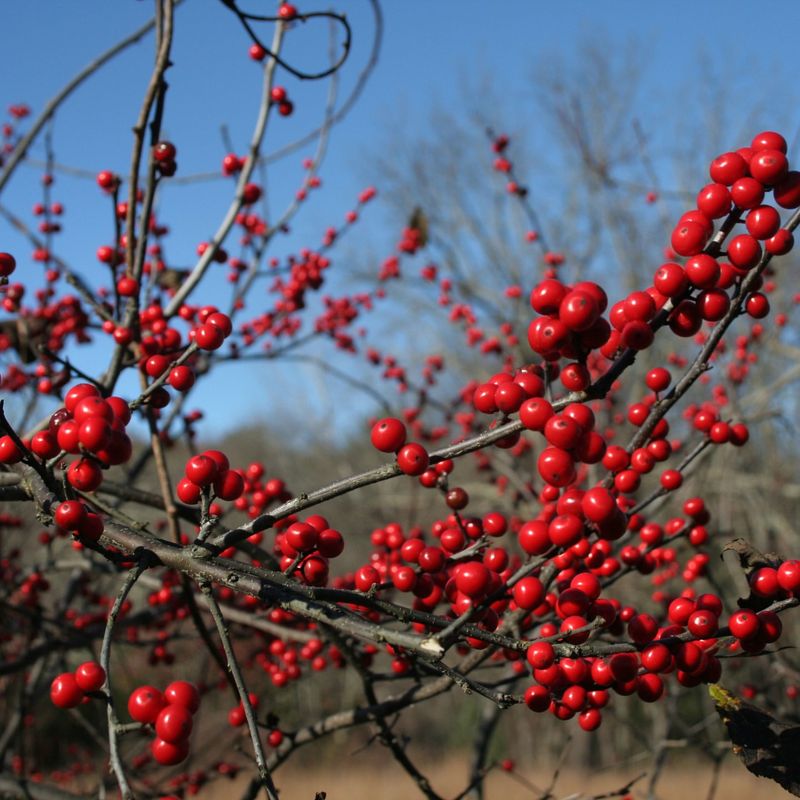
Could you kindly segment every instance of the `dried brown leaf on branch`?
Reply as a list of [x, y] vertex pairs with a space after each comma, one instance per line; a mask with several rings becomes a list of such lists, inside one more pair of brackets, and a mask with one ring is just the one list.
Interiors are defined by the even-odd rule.
[[750, 589], [749, 581], [752, 574], [757, 570], [763, 567], [777, 568], [783, 560], [780, 556], [774, 553], [763, 553], [754, 547], [744, 538], [739, 537], [727, 543], [722, 549], [721, 557], [726, 564], [735, 582], [740, 595], [738, 602], [739, 607], [759, 611], [770, 605], [768, 600], [754, 593]]
[[797, 758], [800, 747], [800, 726], [792, 725], [779, 721], [765, 710], [744, 702], [716, 683], [708, 688], [716, 709], [727, 729], [735, 753], [750, 772], [758, 776], [768, 778], [776, 782], [793, 795], [800, 796], [800, 763]]

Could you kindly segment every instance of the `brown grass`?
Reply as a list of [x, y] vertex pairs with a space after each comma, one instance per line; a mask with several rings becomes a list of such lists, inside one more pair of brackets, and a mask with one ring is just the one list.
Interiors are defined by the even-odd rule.
[[[274, 775], [283, 800], [313, 800], [316, 792], [325, 791], [329, 800], [414, 800], [422, 795], [411, 780], [387, 755], [385, 761], [378, 762], [373, 755], [353, 756], [337, 767], [327, 765], [315, 768], [288, 764]], [[774, 782], [753, 776], [731, 756], [724, 759], [715, 796], [716, 800], [779, 800], [790, 795]], [[707, 800], [713, 775], [712, 769], [701, 764], [668, 764], [660, 776], [655, 796], [659, 800]], [[565, 798], [578, 793], [586, 798], [619, 789], [647, 768], [634, 766], [625, 769], [603, 770], [593, 773], [566, 770], [560, 775], [553, 792], [554, 799]], [[517, 776], [496, 770], [487, 777], [486, 800], [534, 800], [542, 795], [552, 778], [552, 769], [520, 767]], [[427, 765], [423, 771], [430, 779], [434, 789], [445, 798], [452, 798], [464, 789], [467, 760], [453, 755], [439, 763]], [[218, 783], [200, 794], [201, 800], [235, 800], [246, 781], [240, 780], [233, 783]], [[635, 784], [632, 794], [638, 800], [647, 797], [648, 777]]]

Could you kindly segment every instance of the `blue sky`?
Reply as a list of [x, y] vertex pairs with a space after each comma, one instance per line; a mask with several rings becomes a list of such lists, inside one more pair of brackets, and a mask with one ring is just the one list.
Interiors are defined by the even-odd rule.
[[[656, 135], [660, 123], [699, 113], [697, 106], [680, 104], [680, 87], [695, 83], [713, 97], [721, 80], [736, 88], [731, 117], [737, 125], [755, 108], [757, 123], [769, 128], [771, 107], [799, 127], [792, 70], [800, 5], [790, 1], [754, 4], [740, 0], [633, 2], [628, 0], [476, 2], [472, 0], [384, 0], [385, 31], [380, 61], [356, 109], [334, 131], [322, 175], [324, 185], [292, 226], [292, 234], [275, 244], [278, 257], [305, 245], [316, 245], [325, 226], [339, 223], [368, 179], [380, 186], [380, 174], [370, 175], [369, 155], [391, 127], [412, 138], [428, 133], [433, 108], [457, 109], [463, 98], [463, 87], [488, 82], [518, 119], [497, 121], [498, 127], [521, 125], [529, 112], [533, 64], [555, 54], [568, 65], [585, 41], [615, 51], [632, 45], [644, 53], [644, 74], [635, 112]], [[217, 169], [225, 152], [219, 128], [225, 123], [238, 150], [243, 150], [253, 122], [261, 72], [246, 56], [248, 41], [232, 15], [217, 0], [188, 0], [177, 12], [176, 41], [163, 131], [178, 145], [179, 175]], [[7, 3], [0, 35], [4, 69], [0, 108], [23, 101], [37, 111], [71, 74], [147, 18], [153, 4], [139, 0], [29, 0]], [[52, 129], [57, 161], [94, 172], [104, 168], [125, 172], [130, 156], [130, 130], [144, 90], [153, 42], [147, 38], [85, 84], [58, 114]], [[93, 251], [111, 237], [109, 208], [91, 181], [59, 174], [53, 197], [66, 203], [65, 234], [59, 238], [58, 252], [88, 276], [99, 269]], [[228, 201], [227, 184], [219, 181], [194, 187], [169, 189], [161, 202], [173, 230], [166, 247], [174, 264], [190, 265], [196, 243], [212, 233]], [[225, 400], [209, 389], [198, 391], [197, 404], [211, 408], [207, 431], [212, 434], [234, 426], [243, 415], [265, 414], [261, 394], [265, 375], [251, 371], [240, 394]], [[326, 87], [281, 77], [298, 109], [292, 119], [274, 119], [267, 137], [267, 151], [291, 141], [318, 121]], [[354, 30], [354, 51], [341, 76], [340, 97], [351, 87], [366, 57], [373, 29], [371, 9], [365, 0], [343, 0], [336, 6], [347, 13]], [[314, 70], [326, 62], [327, 28], [293, 30], [287, 54], [294, 64]], [[29, 207], [39, 198], [38, 168], [22, 167], [0, 200], [30, 220]], [[300, 160], [313, 151], [311, 145], [271, 172], [270, 193], [274, 209], [281, 208], [301, 180]], [[389, 254], [398, 234], [379, 207], [366, 211], [367, 239], [383, 253]], [[0, 248], [26, 254], [30, 250], [0, 220]], [[273, 4], [252, 0], [243, 7], [268, 14]], [[106, 358], [95, 348], [84, 356], [89, 362]]]

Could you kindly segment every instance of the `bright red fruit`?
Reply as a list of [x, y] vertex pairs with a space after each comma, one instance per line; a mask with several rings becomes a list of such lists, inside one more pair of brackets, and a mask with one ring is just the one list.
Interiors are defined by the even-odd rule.
[[401, 420], [394, 418], [384, 418], [375, 423], [372, 428], [371, 435], [371, 441], [373, 446], [381, 452], [390, 453], [395, 453], [402, 448], [406, 441], [406, 429], [405, 425]]
[[0, 277], [8, 277], [13, 273], [16, 267], [16, 262], [14, 257], [10, 253], [4, 252], [0, 252]]
[[429, 457], [427, 452], [423, 446], [416, 442], [412, 442], [402, 447], [397, 454], [397, 464], [403, 473], [414, 476], [420, 475], [427, 469], [429, 462]]
[[133, 691], [129, 698], [127, 706], [130, 716], [136, 721], [145, 724], [151, 724], [155, 722], [159, 714], [166, 704], [166, 701], [162, 693], [154, 687], [150, 686], [141, 686]]
[[53, 704], [60, 708], [73, 708], [80, 704], [84, 697], [84, 693], [72, 673], [62, 673], [52, 680], [50, 691], [50, 697]]
[[757, 635], [759, 631], [759, 620], [756, 613], [747, 609], [742, 609], [731, 615], [728, 624], [731, 633], [739, 639], [750, 639]]
[[[540, 605], [544, 598], [545, 594], [544, 586], [538, 578], [534, 576], [526, 576], [517, 582], [514, 586], [512, 592], [514, 600], [518, 607], [525, 610], [531, 610]], [[528, 651], [530, 654], [530, 647]]]
[[489, 584], [490, 576], [489, 570], [480, 562], [473, 561], [459, 564], [454, 571], [454, 576], [457, 588], [464, 594], [472, 598], [476, 598], [482, 596]]
[[186, 464], [185, 471], [186, 478], [198, 486], [203, 487], [212, 483], [217, 474], [218, 470], [217, 464], [213, 459], [206, 455], [200, 454], [189, 459]]
[[74, 672], [76, 682], [80, 688], [85, 692], [97, 691], [104, 685], [106, 678], [105, 671], [101, 665], [93, 660], [82, 664]]
[[155, 722], [156, 735], [167, 742], [175, 744], [187, 739], [192, 729], [192, 714], [184, 705], [174, 704], [168, 704], [160, 711]]
[[155, 738], [150, 747], [152, 755], [156, 762], [165, 766], [171, 766], [176, 765], [185, 760], [188, 755], [189, 749], [188, 742], [184, 740], [176, 743], [167, 742], [160, 738]]

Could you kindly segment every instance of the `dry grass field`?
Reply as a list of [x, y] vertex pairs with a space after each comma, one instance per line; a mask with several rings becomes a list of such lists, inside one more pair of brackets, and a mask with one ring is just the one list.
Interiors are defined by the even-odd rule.
[[[372, 753], [352, 757], [337, 767], [297, 767], [289, 763], [275, 776], [282, 800], [314, 800], [315, 792], [326, 791], [328, 800], [413, 800], [422, 796], [410, 779], [388, 756], [379, 762]], [[729, 756], [724, 760], [714, 795], [715, 800], [780, 800], [791, 796], [776, 783], [750, 775], [738, 761]], [[605, 771], [592, 774], [569, 770], [563, 771], [551, 793], [553, 800], [586, 798], [619, 789], [646, 768]], [[668, 765], [661, 774], [653, 798], [659, 800], [708, 800], [713, 771], [700, 765]], [[542, 768], [527, 769], [521, 765], [518, 770], [522, 780], [497, 769], [487, 779], [486, 800], [536, 800], [544, 794], [553, 773]], [[455, 797], [464, 787], [466, 759], [450, 757], [440, 763], [430, 764], [425, 771], [437, 792], [447, 798]], [[198, 795], [204, 800], [236, 800], [241, 782], [219, 783]], [[635, 784], [631, 794], [638, 800], [647, 798], [648, 777]]]

